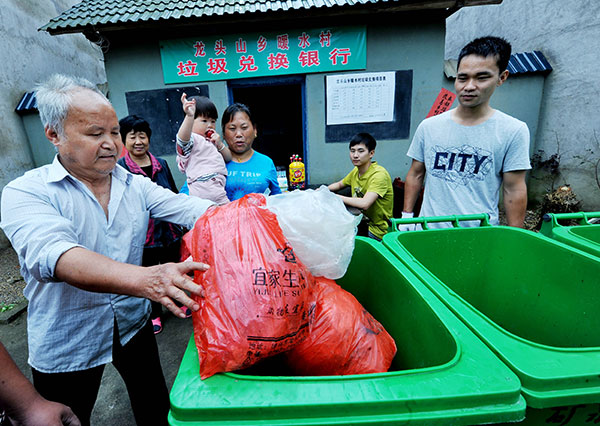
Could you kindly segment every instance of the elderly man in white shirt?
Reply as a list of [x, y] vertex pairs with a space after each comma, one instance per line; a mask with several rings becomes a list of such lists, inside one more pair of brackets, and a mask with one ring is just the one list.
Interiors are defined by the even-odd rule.
[[165, 220], [190, 228], [213, 202], [171, 192], [138, 175], [131, 174], [115, 164], [123, 148], [116, 113], [107, 98], [90, 82], [55, 74], [37, 89], [37, 101], [46, 136], [59, 152], [51, 164], [32, 170], [8, 184], [3, 191], [1, 203], [1, 226], [18, 254], [22, 273], [27, 285], [24, 292], [29, 302], [28, 313], [29, 360], [36, 389], [46, 398], [70, 406], [83, 424], [88, 424], [96, 398], [105, 364], [112, 362], [126, 383], [137, 424], [167, 424], [169, 400], [155, 339], [149, 323], [150, 300], [159, 302], [178, 316], [183, 315], [175, 300], [197, 311], [199, 305], [185, 293], [202, 296], [202, 288], [189, 278], [188, 272], [207, 270], [207, 265], [191, 261], [146, 267], [140, 266], [149, 217]]

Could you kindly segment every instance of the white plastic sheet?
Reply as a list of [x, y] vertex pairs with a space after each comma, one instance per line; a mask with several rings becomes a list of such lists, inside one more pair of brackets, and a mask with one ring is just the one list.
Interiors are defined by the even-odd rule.
[[350, 262], [354, 247], [354, 240], [362, 215], [355, 216], [348, 211], [340, 198], [329, 190], [326, 186], [322, 186], [315, 190], [309, 189], [304, 191], [298, 190], [273, 196], [267, 197], [267, 208], [276, 214], [279, 223], [286, 238], [290, 243], [300, 261], [307, 267], [314, 276], [322, 276], [334, 280], [342, 277], [345, 273]]

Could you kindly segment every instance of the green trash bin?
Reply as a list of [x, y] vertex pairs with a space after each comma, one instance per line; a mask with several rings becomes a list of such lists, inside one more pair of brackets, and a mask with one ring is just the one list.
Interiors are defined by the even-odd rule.
[[[503, 226], [490, 226], [483, 214], [481, 227], [470, 228], [457, 226], [462, 218], [420, 218], [413, 221], [427, 224], [437, 221], [452, 221], [455, 227], [451, 228], [388, 233], [382, 243], [407, 266], [518, 375], [528, 407], [525, 420], [533, 419], [530, 424], [556, 423], [583, 424], [591, 419], [600, 421], [600, 338], [600, 261], [595, 257], [534, 232]], [[393, 227], [408, 221], [393, 219]], [[465, 220], [472, 220], [474, 216], [465, 216]]]
[[[600, 212], [580, 212], [578, 213], [565, 213], [555, 214], [549, 213], [544, 216], [540, 232], [549, 237], [594, 255], [600, 257], [600, 223], [592, 224], [589, 219], [600, 218]], [[577, 220], [580, 225], [570, 226], [561, 226], [560, 220]]]
[[374, 317], [378, 319], [395, 339], [399, 350], [388, 373], [318, 377], [253, 375], [237, 373], [222, 373], [200, 381], [198, 356], [192, 337], [185, 352], [170, 394], [171, 404], [169, 423], [175, 425], [310, 425], [370, 424], [461, 425], [520, 421], [524, 418], [525, 404], [517, 377], [398, 260], [379, 243], [369, 239], [357, 237], [353, 257], [346, 275], [336, 282], [353, 294]]

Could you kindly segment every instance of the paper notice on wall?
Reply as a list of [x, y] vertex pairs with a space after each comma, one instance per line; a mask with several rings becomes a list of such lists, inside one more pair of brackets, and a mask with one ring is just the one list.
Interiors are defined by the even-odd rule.
[[385, 122], [394, 121], [395, 72], [379, 72], [375, 73], [342, 74], [327, 76], [326, 82], [327, 118], [327, 125], [332, 125], [362, 123]]

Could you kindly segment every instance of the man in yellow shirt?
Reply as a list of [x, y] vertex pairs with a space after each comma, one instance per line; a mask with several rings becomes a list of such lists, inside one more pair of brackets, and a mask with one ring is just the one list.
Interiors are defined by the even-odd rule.
[[342, 180], [328, 185], [328, 189], [335, 192], [350, 186], [352, 197], [338, 195], [346, 205], [360, 209], [368, 221], [368, 236], [377, 240], [381, 239], [388, 229], [389, 221], [393, 211], [393, 191], [392, 182], [389, 174], [384, 167], [378, 165], [376, 161], [371, 161], [375, 153], [376, 141], [370, 133], [358, 133], [349, 142], [350, 158], [355, 168]]

